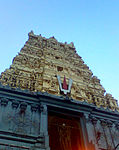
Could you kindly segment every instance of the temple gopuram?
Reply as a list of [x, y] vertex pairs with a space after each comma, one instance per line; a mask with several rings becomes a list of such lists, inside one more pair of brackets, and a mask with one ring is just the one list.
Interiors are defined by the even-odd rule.
[[119, 107], [116, 99], [113, 98], [111, 94], [108, 94], [101, 84], [100, 81], [92, 72], [77, 53], [73, 43], [68, 44], [59, 42], [53, 37], [49, 38], [42, 37], [41, 35], [35, 35], [32, 30], [28, 35], [29, 37], [25, 44], [16, 57], [14, 57], [10, 68], [1, 73], [0, 78], [0, 150], [119, 150]]

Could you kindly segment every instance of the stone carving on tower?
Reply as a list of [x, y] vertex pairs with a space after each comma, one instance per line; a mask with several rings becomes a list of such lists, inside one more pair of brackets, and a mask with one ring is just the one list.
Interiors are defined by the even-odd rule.
[[117, 105], [117, 100], [116, 100], [109, 94], [105, 94], [105, 90], [100, 83], [100, 80], [95, 76], [93, 76], [93, 74], [89, 68], [84, 62], [80, 56], [76, 53], [76, 50], [73, 43], [68, 44], [66, 43], [61, 43], [57, 41], [54, 37], [48, 38], [50, 39], [45, 38], [40, 35], [35, 35], [32, 30], [29, 34], [29, 38], [28, 40], [17, 56], [13, 59], [13, 62], [9, 69], [7, 69], [1, 74], [0, 78], [0, 82], [4, 85], [8, 85], [14, 88], [28, 89], [29, 90], [35, 92], [39, 91], [42, 92], [47, 92], [51, 94], [60, 96], [61, 95], [59, 83], [57, 77], [58, 76], [60, 76], [62, 82], [65, 76], [67, 84], [70, 78], [73, 82], [70, 90], [70, 94], [69, 96], [73, 99], [80, 101], [84, 101], [85, 99], [88, 103], [92, 103], [94, 104], [98, 107], [108, 108], [114, 111], [116, 110], [119, 111], [119, 109]]

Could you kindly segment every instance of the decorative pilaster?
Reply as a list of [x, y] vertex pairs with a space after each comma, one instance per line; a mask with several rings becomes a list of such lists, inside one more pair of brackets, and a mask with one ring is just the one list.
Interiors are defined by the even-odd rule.
[[90, 116], [90, 114], [85, 113], [84, 115], [86, 127], [88, 139], [88, 145], [87, 149], [93, 149], [98, 150], [96, 145], [95, 138], [95, 133], [93, 129], [93, 124], [94, 122], [92, 120], [92, 116]]
[[37, 143], [35, 144], [36, 150], [42, 147], [42, 150], [50, 150], [49, 146], [49, 142], [48, 129], [48, 117], [47, 106], [45, 104], [41, 104], [40, 107], [40, 134], [37, 140]]
[[48, 130], [47, 132], [48, 128], [48, 121], [47, 110], [47, 106], [43, 104], [41, 104], [40, 107], [40, 114], [41, 112], [40, 116], [40, 120], [41, 118], [40, 123], [40, 135], [48, 135]]
[[103, 135], [105, 139], [104, 141], [106, 142], [106, 148], [109, 150], [110, 150], [114, 149], [115, 145], [114, 140], [112, 136], [111, 129], [113, 124], [112, 123], [110, 120], [102, 119], [101, 120], [101, 124], [103, 132]]

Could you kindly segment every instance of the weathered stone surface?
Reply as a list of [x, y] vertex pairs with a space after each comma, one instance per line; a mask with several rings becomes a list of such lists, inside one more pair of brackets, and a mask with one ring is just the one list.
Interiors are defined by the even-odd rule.
[[90, 103], [93, 103], [99, 107], [109, 108], [114, 111], [115, 109], [119, 110], [118, 105], [117, 107], [117, 102], [111, 95], [107, 94], [104, 97], [105, 90], [100, 83], [100, 80], [95, 76], [93, 76], [93, 74], [89, 68], [84, 62], [81, 57], [77, 54], [73, 43], [68, 44], [66, 43], [61, 43], [57, 41], [54, 37], [47, 39], [41, 36], [34, 35], [33, 31], [29, 33], [29, 38], [20, 52], [13, 60], [13, 62], [9, 69], [7, 69], [1, 74], [0, 78], [0, 82], [4, 85], [8, 85], [14, 88], [28, 89], [28, 90], [37, 92], [38, 91], [43, 92], [47, 92], [56, 95], [60, 95], [60, 91], [58, 82], [57, 77], [57, 75], [61, 75], [62, 82], [65, 75], [67, 82], [70, 77], [73, 81], [73, 85], [72, 85], [70, 97], [74, 99], [82, 101], [86, 100]]

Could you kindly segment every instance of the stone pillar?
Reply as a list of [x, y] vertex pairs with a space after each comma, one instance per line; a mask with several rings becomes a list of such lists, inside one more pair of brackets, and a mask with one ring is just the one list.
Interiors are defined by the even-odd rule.
[[40, 150], [38, 149], [43, 150], [50, 150], [49, 146], [49, 142], [48, 129], [48, 118], [47, 105], [45, 104], [41, 104], [40, 107], [40, 132], [39, 136], [37, 140], [37, 143], [35, 145], [35, 150]]
[[89, 115], [88, 114], [84, 114], [82, 118], [80, 119], [81, 125], [83, 136], [84, 141], [85, 149], [88, 150], [88, 146], [86, 145], [89, 145], [88, 134], [87, 130], [87, 126], [86, 123], [87, 123], [89, 118], [88, 117]]
[[88, 148], [86, 149], [93, 149], [98, 150], [98, 147], [96, 141], [95, 127], [97, 122], [96, 118], [95, 118], [91, 116], [89, 116], [91, 115], [86, 113], [84, 114], [85, 120], [86, 128], [88, 140]]
[[47, 106], [45, 104], [41, 104], [40, 107], [40, 135], [48, 135], [48, 121], [47, 110]]
[[40, 121], [40, 135], [43, 136], [44, 136], [45, 140], [45, 146], [46, 150], [50, 150], [49, 146], [49, 142], [48, 129], [48, 115], [47, 106], [45, 104], [41, 104], [40, 108], [41, 112]]

